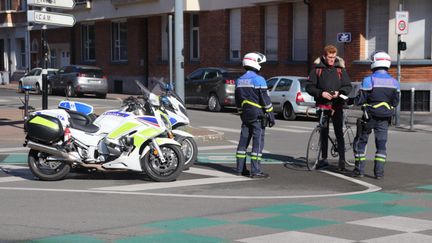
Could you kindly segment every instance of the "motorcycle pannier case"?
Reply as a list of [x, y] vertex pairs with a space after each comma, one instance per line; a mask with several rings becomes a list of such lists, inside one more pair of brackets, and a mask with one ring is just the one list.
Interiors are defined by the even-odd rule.
[[56, 142], [60, 140], [64, 135], [63, 127], [59, 119], [51, 116], [40, 114], [37, 115], [32, 117], [26, 122], [25, 126], [27, 133], [27, 138], [34, 141], [43, 143], [48, 144]]

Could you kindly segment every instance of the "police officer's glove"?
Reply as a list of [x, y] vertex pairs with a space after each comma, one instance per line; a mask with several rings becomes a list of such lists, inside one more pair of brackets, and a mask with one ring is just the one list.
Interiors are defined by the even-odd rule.
[[275, 124], [275, 117], [273, 113], [266, 113], [266, 115], [268, 118], [268, 125], [270, 128], [274, 126]]

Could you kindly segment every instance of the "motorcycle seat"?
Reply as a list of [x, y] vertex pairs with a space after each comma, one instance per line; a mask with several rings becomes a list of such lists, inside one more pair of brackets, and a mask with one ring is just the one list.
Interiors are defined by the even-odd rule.
[[94, 118], [93, 116], [86, 115], [79, 112], [74, 111], [66, 109], [65, 109], [68, 113], [70, 117], [69, 121], [72, 128], [73, 128], [86, 132], [90, 133], [94, 133], [98, 131], [99, 127], [93, 124]]

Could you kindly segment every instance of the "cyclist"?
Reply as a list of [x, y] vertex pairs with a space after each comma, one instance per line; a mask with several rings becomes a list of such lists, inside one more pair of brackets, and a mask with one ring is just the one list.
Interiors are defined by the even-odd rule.
[[354, 99], [355, 105], [362, 105], [365, 113], [359, 125], [357, 135], [354, 141], [354, 150], [356, 163], [353, 172], [354, 177], [364, 177], [365, 157], [365, 153], [369, 134], [374, 130], [375, 137], [376, 151], [374, 162], [374, 173], [376, 179], [381, 179], [384, 175], [384, 165], [387, 157], [386, 148], [388, 133], [388, 127], [394, 112], [394, 107], [398, 105], [400, 88], [399, 83], [388, 73], [391, 63], [391, 58], [385, 51], [377, 51], [371, 55], [372, 64], [371, 65], [372, 74], [363, 79], [358, 96]]
[[[273, 112], [273, 107], [267, 92], [267, 85], [265, 79], [258, 74], [261, 69], [261, 64], [266, 62], [266, 58], [263, 54], [256, 52], [245, 54], [242, 63], [246, 71], [236, 82], [235, 95], [236, 105], [239, 111], [242, 121], [240, 138], [236, 153], [237, 167], [237, 171], [238, 175], [246, 176], [250, 173], [246, 170], [246, 151], [250, 141], [252, 138], [251, 169], [250, 176], [253, 178], [269, 178], [268, 174], [263, 172], [261, 166], [261, 159], [264, 142], [265, 126], [272, 127], [275, 123]], [[264, 124], [266, 120], [269, 124]]]
[[[336, 135], [339, 158], [338, 169], [341, 171], [345, 171], [345, 145], [343, 135], [343, 106], [344, 102], [342, 98], [339, 98], [339, 94], [348, 95], [352, 89], [350, 79], [346, 71], [343, 59], [337, 56], [337, 48], [331, 44], [324, 47], [323, 55], [315, 60], [315, 68], [309, 73], [309, 82], [306, 88], [307, 92], [315, 98], [316, 102], [316, 107], [320, 109], [320, 112], [326, 112], [326, 117], [331, 117]], [[328, 162], [327, 158], [328, 152], [328, 144], [329, 122], [326, 122], [326, 125], [321, 132], [321, 138], [322, 158], [318, 163], [316, 167], [318, 169], [323, 168], [328, 166]]]

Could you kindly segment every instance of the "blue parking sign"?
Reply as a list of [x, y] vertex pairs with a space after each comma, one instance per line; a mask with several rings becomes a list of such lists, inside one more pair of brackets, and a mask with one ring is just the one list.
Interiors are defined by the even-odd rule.
[[342, 32], [337, 34], [337, 42], [342, 43], [347, 43], [351, 42], [351, 32]]

